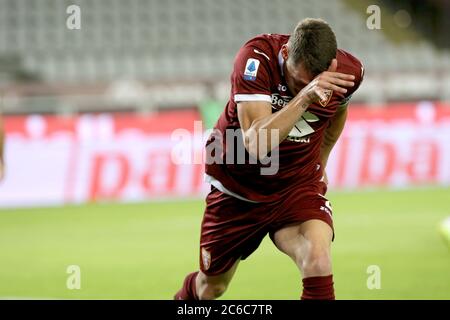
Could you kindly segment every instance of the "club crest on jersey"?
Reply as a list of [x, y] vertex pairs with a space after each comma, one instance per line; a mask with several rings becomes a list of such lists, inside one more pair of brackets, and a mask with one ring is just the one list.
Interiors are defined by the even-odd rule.
[[243, 76], [244, 80], [248, 80], [252, 81], [256, 80], [258, 70], [260, 62], [258, 59], [249, 58], [246, 63], [244, 74]]
[[325, 89], [327, 90], [324, 90], [325, 99], [322, 99], [318, 102], [320, 103], [322, 107], [326, 107], [327, 105], [330, 101], [333, 94], [333, 90], [329, 89]]
[[205, 271], [209, 269], [211, 262], [211, 256], [210, 252], [206, 250], [206, 249], [202, 247], [201, 252], [203, 267]]

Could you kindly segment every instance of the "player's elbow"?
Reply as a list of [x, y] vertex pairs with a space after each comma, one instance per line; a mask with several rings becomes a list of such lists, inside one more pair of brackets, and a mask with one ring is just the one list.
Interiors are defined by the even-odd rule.
[[258, 149], [258, 147], [257, 142], [253, 141], [252, 141], [245, 142], [245, 148], [247, 152], [251, 158], [259, 160]]
[[246, 150], [251, 157], [257, 160], [262, 160], [266, 158], [271, 150], [270, 145], [266, 137], [261, 136], [259, 133], [254, 130], [248, 130], [244, 136], [244, 145]]
[[263, 145], [262, 147], [260, 143], [255, 142], [251, 142], [251, 143], [245, 145], [245, 147], [250, 157], [259, 161], [262, 161], [266, 159], [270, 150], [268, 151]]

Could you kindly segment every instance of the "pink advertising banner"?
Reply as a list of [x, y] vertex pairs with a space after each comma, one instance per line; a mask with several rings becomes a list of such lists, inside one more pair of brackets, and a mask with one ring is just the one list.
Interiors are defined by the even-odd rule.
[[[207, 192], [208, 186], [203, 180], [203, 161], [174, 162], [174, 155], [178, 153], [191, 154], [190, 160], [201, 159], [205, 137], [198, 112], [191, 110], [181, 111], [171, 111], [146, 115], [132, 114], [88, 114], [70, 117], [41, 115], [11, 116], [5, 118], [6, 134], [6, 177], [0, 184], [0, 207], [13, 207], [55, 205], [113, 200], [122, 202], [143, 201], [189, 197], [200, 197]], [[346, 127], [331, 156], [327, 170], [331, 189], [357, 189], [365, 187], [386, 187], [401, 188], [425, 185], [450, 186], [450, 105], [424, 102], [415, 104], [392, 104], [380, 109], [351, 105]], [[180, 132], [190, 136], [190, 140], [178, 141]]]

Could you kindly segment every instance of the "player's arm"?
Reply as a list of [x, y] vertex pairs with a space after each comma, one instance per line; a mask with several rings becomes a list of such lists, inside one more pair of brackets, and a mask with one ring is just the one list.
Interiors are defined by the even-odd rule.
[[[358, 89], [363, 79], [364, 73], [364, 69], [363, 65], [358, 62], [360, 65], [360, 73], [356, 76], [354, 81], [355, 85], [350, 91], [348, 95], [343, 99], [334, 116], [331, 118], [330, 123], [324, 133], [324, 138], [321, 147], [321, 161], [324, 168], [326, 167], [331, 151], [339, 138], [342, 132], [346, 122], [348, 111], [348, 105], [353, 93]], [[328, 181], [325, 169], [324, 171], [324, 180], [328, 185]]]
[[298, 120], [304, 113], [311, 103], [325, 99], [324, 90], [329, 89], [344, 93], [347, 91], [344, 87], [349, 87], [353, 85], [353, 76], [336, 72], [337, 62], [335, 58], [330, 66], [329, 70], [322, 73], [313, 80], [305, 87], [284, 107], [278, 112], [272, 113], [270, 103], [261, 101], [250, 101], [238, 103], [238, 116], [244, 139], [244, 144], [248, 152], [253, 156], [259, 159], [263, 158], [283, 141]]
[[324, 136], [321, 147], [321, 161], [324, 168], [326, 167], [330, 153], [340, 136], [342, 132], [346, 122], [348, 111], [347, 105], [339, 106], [334, 116], [331, 118], [329, 126], [325, 129]]
[[272, 107], [270, 103], [262, 101], [239, 102], [237, 107], [239, 120], [243, 133], [244, 143], [245, 147], [250, 154], [256, 158], [263, 158], [269, 152], [279, 145], [286, 137], [295, 124], [308, 107], [310, 103], [308, 99], [302, 95], [297, 95], [294, 99], [289, 102], [285, 107], [276, 113], [272, 113]]

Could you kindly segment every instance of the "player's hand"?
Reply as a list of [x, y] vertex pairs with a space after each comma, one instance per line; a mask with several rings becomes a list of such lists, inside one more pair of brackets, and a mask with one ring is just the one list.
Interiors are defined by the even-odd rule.
[[321, 100], [327, 101], [327, 95], [324, 93], [328, 90], [332, 90], [344, 94], [347, 92], [347, 88], [355, 86], [353, 80], [355, 79], [354, 75], [347, 74], [336, 72], [337, 68], [337, 60], [333, 59], [328, 70], [321, 73], [315, 78], [305, 87], [298, 93], [305, 96], [309, 103], [319, 102]]

